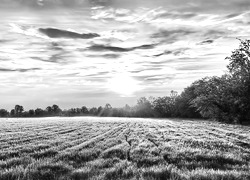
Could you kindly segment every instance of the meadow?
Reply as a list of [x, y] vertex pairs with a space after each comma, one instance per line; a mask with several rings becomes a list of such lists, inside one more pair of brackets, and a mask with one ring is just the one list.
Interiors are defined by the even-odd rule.
[[250, 126], [232, 125], [224, 124], [217, 122], [197, 120], [163, 119], [110, 118], [88, 117], [62, 118], [54, 117], [52, 118], [24, 118], [0, 119], [0, 180], [113, 180], [125, 179], [152, 180], [235, 180], [250, 180]]

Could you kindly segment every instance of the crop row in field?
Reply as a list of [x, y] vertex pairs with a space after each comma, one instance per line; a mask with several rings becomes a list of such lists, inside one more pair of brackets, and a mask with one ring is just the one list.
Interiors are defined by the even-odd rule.
[[63, 179], [67, 180], [104, 179], [178, 179], [202, 180], [215, 179], [250, 179], [250, 127], [246, 126], [220, 124], [216, 122], [204, 121], [160, 119], [106, 118], [83, 117], [79, 118], [52, 118], [30, 119], [0, 119], [0, 179], [3, 180], [44, 180]]

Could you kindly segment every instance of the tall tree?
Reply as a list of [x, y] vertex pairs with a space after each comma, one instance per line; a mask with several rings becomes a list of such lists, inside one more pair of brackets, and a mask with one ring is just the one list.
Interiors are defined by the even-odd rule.
[[229, 64], [227, 67], [232, 77], [232, 81], [235, 83], [232, 83], [233, 89], [233, 94], [235, 98], [236, 103], [238, 104], [238, 108], [239, 120], [241, 122], [246, 121], [250, 121], [250, 40], [240, 40], [240, 44], [238, 49], [235, 49], [230, 56], [225, 59], [229, 60]]

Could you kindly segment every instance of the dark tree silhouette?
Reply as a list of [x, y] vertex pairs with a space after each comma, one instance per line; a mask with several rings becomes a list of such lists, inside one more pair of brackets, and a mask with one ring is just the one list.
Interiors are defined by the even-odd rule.
[[32, 109], [28, 111], [29, 116], [31, 116], [31, 117], [35, 115], [35, 111]]
[[174, 98], [176, 97], [169, 97], [165, 96], [167, 97], [159, 97], [155, 99], [152, 103], [153, 108], [155, 113], [156, 113], [158, 117], [172, 117], [174, 115], [175, 107], [175, 103]]
[[23, 111], [24, 111], [23, 106], [17, 105], [15, 105], [15, 110], [14, 108], [15, 112], [15, 116], [20, 117], [21, 116]]
[[9, 116], [9, 112], [8, 111], [4, 109], [0, 109], [0, 117], [8, 117]]
[[80, 111], [82, 112], [80, 113], [86, 114], [90, 113], [89, 112], [87, 107], [86, 106], [82, 106]]
[[235, 105], [236, 103], [238, 107], [237, 109], [239, 117], [239, 122], [248, 121], [250, 121], [250, 40], [240, 40], [240, 43], [239, 48], [233, 51], [230, 57], [225, 58], [229, 60], [229, 64], [227, 67], [232, 77], [232, 82], [231, 84], [233, 88], [233, 94], [235, 98]]
[[142, 97], [138, 99], [137, 102], [135, 115], [138, 117], [151, 117], [155, 116], [153, 114], [153, 109], [151, 108], [153, 108], [151, 103], [150, 100], [145, 97]]
[[54, 115], [59, 115], [62, 111], [59, 107], [59, 106], [54, 104], [51, 108], [52, 108], [52, 111]]
[[39, 108], [35, 109], [35, 116], [41, 117], [45, 115], [45, 113], [43, 109]]
[[98, 113], [98, 109], [96, 107], [92, 107], [89, 111], [89, 114], [93, 115], [97, 115]]
[[53, 111], [53, 110], [51, 106], [48, 106], [46, 109], [46, 111], [49, 113], [47, 114], [51, 114]]

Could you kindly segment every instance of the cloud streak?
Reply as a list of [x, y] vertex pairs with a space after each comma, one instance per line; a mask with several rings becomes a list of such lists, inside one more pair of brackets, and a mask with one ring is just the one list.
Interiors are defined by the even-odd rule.
[[23, 69], [12, 69], [4, 68], [0, 68], [0, 72], [25, 72], [32, 71], [41, 70], [41, 68], [37, 68]]
[[100, 35], [95, 33], [85, 33], [87, 34], [83, 33], [78, 33], [70, 31], [64, 30], [53, 28], [39, 28], [38, 31], [46, 35], [51, 38], [64, 38], [79, 39], [77, 38], [84, 39], [89, 39], [97, 37], [100, 37]]
[[100, 45], [94, 44], [96, 45], [93, 45], [87, 48], [88, 50], [93, 51], [100, 51], [98, 52], [105, 51], [120, 52], [126, 52], [133, 51], [139, 49], [152, 49], [156, 46], [154, 44], [150, 44], [142, 45], [135, 47], [124, 48], [120, 47], [112, 46], [104, 45]]

